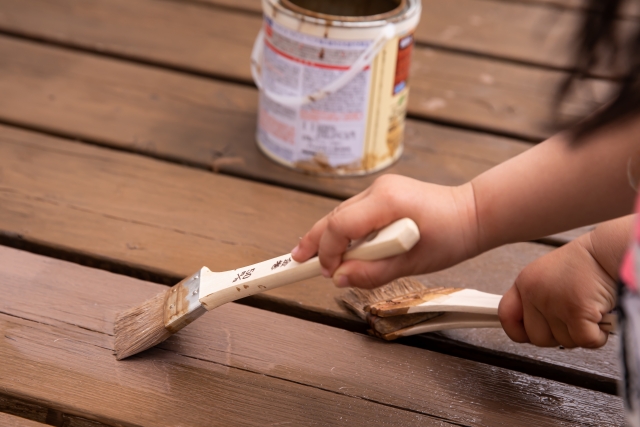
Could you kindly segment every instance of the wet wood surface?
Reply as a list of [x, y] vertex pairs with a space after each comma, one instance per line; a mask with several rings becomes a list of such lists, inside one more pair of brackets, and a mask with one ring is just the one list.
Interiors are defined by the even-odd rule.
[[[42, 0], [5, 0], [7, 6], [0, 15], [0, 29], [18, 34], [127, 58], [252, 84], [249, 65], [251, 48], [262, 21], [260, 16], [204, 6], [194, 3], [153, 0], [65, 0], [59, 3]], [[535, 142], [551, 135], [554, 118], [550, 111], [557, 84], [565, 77], [564, 73], [465, 54], [417, 46], [412, 57], [412, 75], [409, 113], [417, 117], [514, 136]], [[597, 81], [566, 108], [573, 116], [585, 111], [608, 85]], [[479, 46], [483, 39], [480, 35], [469, 35]], [[515, 39], [502, 34], [495, 37], [506, 40]], [[502, 6], [502, 2], [494, 2], [495, 7]], [[552, 39], [551, 46], [560, 45]], [[495, 45], [487, 40], [486, 47]], [[475, 3], [483, 0], [466, 0]], [[31, 13], [36, 8], [40, 13]]]
[[503, 426], [521, 425], [616, 426], [622, 424], [620, 398], [411, 347], [386, 343], [366, 336], [232, 303], [214, 310], [158, 347], [119, 363], [112, 352], [114, 317], [120, 310], [139, 304], [163, 290], [163, 286], [1, 247], [0, 288], [4, 297], [0, 303], [1, 352], [0, 383], [4, 391], [20, 396], [27, 403], [50, 405], [63, 415], [70, 414], [105, 425], [228, 425], [240, 422], [244, 425], [290, 424], [297, 425], [432, 425]]
[[[338, 205], [335, 200], [224, 176], [134, 155], [0, 126], [0, 233], [15, 243], [27, 242], [81, 255], [176, 280], [192, 273], [204, 265], [215, 271], [224, 271], [265, 260], [288, 252], [302, 234], [319, 218]], [[474, 352], [503, 352], [504, 358], [516, 360], [525, 369], [545, 364], [553, 375], [588, 375], [601, 382], [612, 384], [617, 377], [616, 366], [603, 364], [614, 357], [615, 342], [600, 350], [590, 352], [576, 351], [572, 352], [513, 345], [500, 329], [478, 335], [474, 330], [449, 334], [448, 341], [456, 345], [472, 346]], [[501, 294], [512, 284], [520, 269], [536, 258], [552, 250], [550, 246], [522, 243], [493, 251], [448, 270], [426, 277], [427, 283], [437, 286], [468, 287]], [[253, 303], [274, 310], [330, 324], [358, 325], [358, 320], [337, 301], [342, 292], [325, 279], [320, 278], [274, 290], [253, 298]]]

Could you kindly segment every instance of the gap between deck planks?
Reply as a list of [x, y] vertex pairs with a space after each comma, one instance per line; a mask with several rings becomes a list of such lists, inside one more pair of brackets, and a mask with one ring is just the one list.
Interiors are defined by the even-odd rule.
[[[443, 127], [408, 119], [406, 133], [405, 150], [399, 162], [383, 172], [361, 178], [326, 178], [304, 175], [280, 166], [269, 160], [256, 148], [255, 135], [257, 104], [257, 91], [248, 88], [128, 63], [0, 37], [0, 57], [12, 57], [11, 67], [0, 68], [0, 120], [65, 136], [199, 166], [217, 171], [339, 198], [348, 198], [365, 189], [377, 177], [385, 173], [398, 173], [424, 181], [447, 185], [460, 185], [488, 169], [530, 148], [531, 144], [500, 137]], [[556, 244], [566, 243], [573, 235], [565, 233], [548, 240]]]
[[[45, 424], [41, 424], [41, 423], [30, 420], [29, 419], [0, 412], [0, 424], [4, 427], [45, 427]], [[0, 403], [2, 399], [0, 396]]]
[[[216, 272], [237, 268], [287, 253], [302, 234], [319, 218], [337, 205], [335, 200], [223, 176], [143, 157], [0, 126], [0, 215], [0, 233], [6, 240], [23, 241], [173, 278], [183, 277], [205, 265]], [[602, 349], [561, 351], [511, 343], [501, 330], [464, 330], [443, 334], [448, 344], [475, 349], [468, 357], [483, 353], [491, 363], [500, 364], [502, 358], [520, 370], [545, 368], [545, 374], [559, 380], [611, 392], [618, 375], [615, 356], [615, 337]], [[501, 294], [510, 286], [522, 266], [553, 249], [543, 245], [521, 243], [495, 250], [453, 268], [421, 278], [429, 284], [437, 286], [463, 286]], [[280, 288], [252, 298], [251, 303], [302, 317], [329, 322], [355, 323], [357, 319], [335, 300], [342, 292], [325, 279], [319, 278]]]
[[[192, 3], [157, 0], [62, 0], [55, 2], [44, 0], [5, 0], [0, 18], [0, 30], [5, 32], [173, 68], [252, 84], [249, 67], [252, 44], [262, 22], [261, 17]], [[409, 113], [415, 117], [537, 141], [550, 135], [552, 120], [551, 106], [557, 84], [565, 77], [565, 73], [417, 46], [413, 54]], [[600, 99], [611, 86], [596, 79], [566, 109], [573, 115], [588, 108], [594, 99]], [[483, 40], [478, 36], [470, 36], [470, 40]], [[483, 0], [463, 0], [474, 2]]]
[[113, 321], [117, 312], [142, 302], [167, 288], [138, 280], [6, 248], [0, 247], [0, 287], [3, 297], [0, 303], [0, 356], [0, 384], [5, 394], [69, 414], [111, 425], [264, 425], [271, 423], [342, 425], [448, 425], [447, 421], [466, 426], [558, 425], [619, 426], [622, 422], [622, 407], [620, 398], [436, 353], [386, 342], [334, 328], [231, 303], [212, 311], [156, 348], [118, 363], [112, 352]]

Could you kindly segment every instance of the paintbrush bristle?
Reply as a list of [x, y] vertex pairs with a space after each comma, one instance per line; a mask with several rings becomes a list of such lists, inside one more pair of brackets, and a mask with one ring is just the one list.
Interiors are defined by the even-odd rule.
[[367, 319], [365, 307], [378, 302], [387, 300], [406, 295], [411, 293], [423, 291], [427, 288], [421, 283], [414, 279], [408, 278], [400, 278], [386, 285], [373, 289], [350, 288], [349, 290], [342, 298], [345, 305], [361, 318], [365, 320]]
[[114, 331], [115, 333], [115, 342], [114, 344], [117, 360], [121, 360], [132, 355], [150, 348], [162, 342], [172, 335], [172, 332], [166, 329], [164, 323], [164, 305], [169, 289], [142, 304], [118, 315], [116, 319]]

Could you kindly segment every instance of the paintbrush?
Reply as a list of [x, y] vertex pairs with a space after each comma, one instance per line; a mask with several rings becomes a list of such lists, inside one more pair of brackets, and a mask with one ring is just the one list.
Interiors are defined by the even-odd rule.
[[[140, 305], [118, 315], [115, 324], [115, 348], [116, 358], [120, 360], [157, 345], [208, 311], [228, 302], [320, 275], [321, 265], [317, 256], [300, 264], [292, 260], [292, 255], [288, 254], [246, 267], [224, 272], [212, 272], [207, 267], [203, 267], [171, 288]], [[383, 259], [409, 251], [420, 238], [417, 225], [409, 218], [399, 220], [359, 241], [353, 241], [342, 259], [374, 260]]]
[[[430, 289], [414, 279], [402, 278], [374, 290], [350, 289], [342, 298], [343, 303], [371, 326], [369, 334], [388, 340], [393, 340], [399, 337], [451, 329], [474, 328], [497, 328], [501, 326], [498, 316], [498, 307], [502, 296], [470, 289], [437, 287]], [[613, 332], [616, 327], [616, 319], [614, 314], [609, 313], [604, 315], [599, 325], [604, 332]]]

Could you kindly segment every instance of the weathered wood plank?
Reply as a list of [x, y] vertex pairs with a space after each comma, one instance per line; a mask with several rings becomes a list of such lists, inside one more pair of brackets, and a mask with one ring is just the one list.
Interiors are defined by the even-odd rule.
[[[573, 43], [576, 30], [580, 27], [584, 5], [582, 1], [545, 0], [521, 1], [516, 2], [495, 0], [422, 0], [423, 13], [414, 37], [419, 43], [539, 65], [567, 69], [573, 67]], [[196, 0], [216, 6], [222, 6], [247, 11], [258, 14], [262, 12], [260, 0]], [[627, 2], [624, 13], [625, 16], [638, 17], [640, 13], [637, 2]], [[622, 25], [634, 26], [633, 22], [623, 21]]]
[[[570, 46], [574, 31], [581, 16], [573, 10], [522, 3], [498, 2], [491, 0], [422, 0], [423, 10], [420, 24], [415, 34], [418, 42], [556, 67], [568, 67], [571, 63]], [[185, 34], [191, 30], [186, 24], [190, 19], [198, 25], [204, 19], [189, 13], [199, 8], [183, 2], [176, 5], [155, 4], [141, 1], [131, 2], [124, 11], [118, 3], [99, 1], [87, 2], [69, 1], [53, 3], [41, 0], [8, 0], [4, 5], [5, 17], [0, 23], [5, 30], [36, 36], [51, 38], [67, 43], [91, 43], [91, 40], [118, 48], [118, 53], [127, 54], [127, 43], [121, 43], [134, 32], [148, 30], [155, 20], [157, 25], [169, 23], [168, 32]], [[252, 42], [253, 33], [230, 26], [220, 19], [219, 25], [209, 25], [209, 36], [217, 36], [220, 40], [231, 39], [231, 46], [237, 47], [237, 41], [247, 44]], [[231, 1], [227, 0], [208, 0], [209, 4], [247, 10], [259, 15], [262, 11], [260, 0]], [[109, 35], [109, 26], [124, 25], [126, 19], [117, 12], [137, 12], [145, 14], [130, 16], [145, 16], [138, 20], [139, 25], [124, 33]], [[174, 38], [160, 41], [154, 39], [153, 31], [148, 33], [145, 42], [146, 48], [158, 49], [158, 43], [177, 43]], [[167, 21], [166, 15], [157, 12], [177, 10], [182, 18], [178, 21]], [[192, 61], [185, 59], [189, 52], [175, 49], [175, 53], [186, 65]], [[196, 44], [192, 47], [194, 55], [199, 55], [204, 46]], [[232, 65], [232, 58], [219, 58], [226, 65]], [[239, 40], [233, 33], [243, 34], [247, 39]], [[107, 15], [111, 9], [116, 21]], [[247, 64], [244, 57], [240, 64]], [[82, 42], [82, 37], [89, 40]]]
[[[520, 4], [533, 7], [542, 6], [547, 6], [556, 8], [581, 11], [585, 10], [587, 6], [586, 0], [520, 0], [516, 1], [508, 0], [491, 0], [496, 3], [495, 8], [496, 10], [511, 6]], [[257, 13], [261, 13], [261, 5], [260, 0], [193, 0], [191, 1], [206, 3], [216, 6], [221, 6]], [[625, 17], [635, 18], [640, 17], [640, 8], [637, 2], [627, 1], [624, 6], [622, 16]], [[422, 0], [423, 8], [423, 12], [421, 22], [425, 22], [428, 18], [426, 15], [434, 4], [434, 0]], [[449, 2], [455, 5], [455, 0]]]
[[[365, 189], [379, 174], [361, 178], [346, 178], [336, 179], [307, 176], [282, 167], [266, 159], [256, 148], [255, 139], [257, 93], [252, 89], [86, 55], [38, 46], [28, 43], [0, 38], [0, 56], [12, 58], [11, 67], [0, 68], [0, 116], [3, 120], [67, 135], [201, 166], [212, 169], [343, 198], [349, 197]], [[410, 120], [406, 132], [406, 150], [401, 160], [386, 172], [397, 173], [436, 183], [452, 185], [462, 184], [487, 169], [528, 149], [530, 144], [509, 139], [453, 129]]]
[[[338, 201], [209, 173], [139, 156], [76, 143], [0, 126], [0, 235], [142, 270], [173, 278], [183, 277], [205, 265], [215, 271], [223, 271], [271, 258], [289, 251], [299, 236], [319, 218], [337, 205]], [[476, 352], [501, 350], [507, 358], [519, 361], [522, 367], [544, 364], [550, 374], [558, 377], [587, 376], [612, 384], [617, 376], [616, 368], [602, 363], [614, 359], [614, 340], [604, 348], [581, 356], [581, 351], [568, 352], [513, 345], [500, 330], [493, 330], [478, 341], [472, 331], [459, 334], [448, 342], [472, 346]], [[493, 251], [459, 266], [427, 277], [433, 285], [466, 286], [497, 293], [505, 292], [525, 264], [552, 249], [543, 245], [522, 243]], [[356, 323], [356, 319], [336, 300], [343, 292], [320, 278], [277, 289], [255, 297], [253, 302], [280, 311], [329, 323]]]
[[459, 185], [497, 164], [526, 150], [530, 145], [523, 142], [409, 120], [406, 131], [406, 150], [398, 163], [383, 172], [365, 177], [333, 179], [304, 175], [275, 164], [258, 151], [254, 141], [257, 105], [257, 94], [251, 89], [85, 55], [0, 38], [0, 55], [12, 58], [12, 67], [0, 68], [0, 118], [6, 121], [78, 138], [196, 165], [222, 172], [339, 198], [348, 198], [363, 190], [383, 173], [395, 173], [438, 184]]
[[[0, 352], [7, 361], [0, 369], [3, 387], [10, 393], [22, 396], [26, 400], [52, 405], [67, 413], [80, 414], [88, 420], [111, 426], [164, 426], [187, 425], [191, 426], [264, 425], [271, 423], [310, 425], [320, 422], [326, 425], [379, 425], [396, 422], [411, 425], [448, 425], [427, 416], [405, 411], [277, 378], [267, 372], [251, 372], [229, 362], [222, 364], [199, 360], [183, 350], [178, 354], [157, 349], [147, 353], [147, 358], [124, 362], [116, 362], [111, 349], [93, 345], [92, 338], [109, 333], [105, 330], [75, 333], [64, 329], [0, 314], [0, 326], [6, 331]], [[131, 288], [120, 287], [125, 294]], [[234, 356], [227, 351], [228, 358]]]
[[[253, 40], [262, 22], [259, 16], [206, 7], [191, 3], [150, 0], [66, 0], [62, 3], [43, 0], [6, 0], [0, 19], [0, 29], [70, 45], [220, 77], [251, 82], [249, 63]], [[540, 140], [550, 135], [552, 119], [550, 109], [556, 86], [563, 77], [563, 73], [448, 52], [417, 47], [412, 60], [412, 87], [409, 110], [412, 115], [515, 136], [531, 140]], [[568, 109], [573, 114], [589, 106], [587, 97], [577, 99]], [[470, 40], [481, 39], [471, 36]]]
[[59, 410], [108, 424], [165, 425], [264, 425], [274, 423], [341, 425], [446, 425], [447, 419], [468, 426], [555, 425], [584, 425], [617, 426], [622, 422], [620, 398], [418, 349], [384, 342], [353, 333], [236, 304], [228, 304], [208, 314], [158, 347], [121, 363], [112, 355], [113, 321], [118, 310], [141, 303], [166, 287], [0, 247], [0, 288], [4, 297], [0, 303], [0, 324], [4, 337], [0, 342], [2, 358], [0, 382], [6, 391], [34, 402], [47, 402]]

